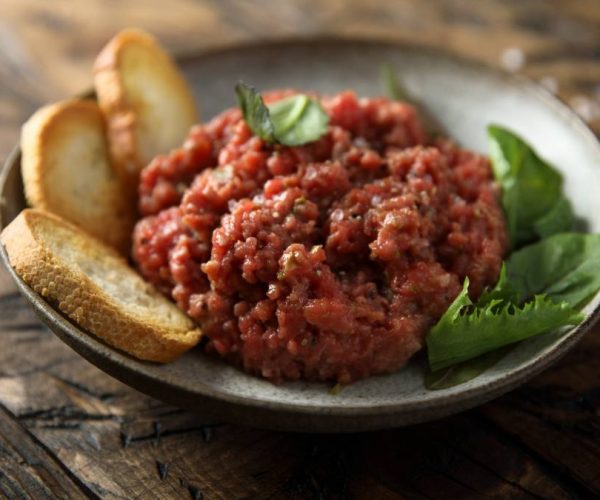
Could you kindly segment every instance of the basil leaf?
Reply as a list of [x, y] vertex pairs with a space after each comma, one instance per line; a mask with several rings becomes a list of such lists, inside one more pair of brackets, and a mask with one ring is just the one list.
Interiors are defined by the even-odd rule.
[[557, 302], [563, 301], [574, 307], [582, 304], [596, 293], [600, 287], [600, 234], [563, 233], [549, 237], [539, 242], [523, 248], [513, 253], [507, 261], [507, 273], [508, 279], [523, 297], [530, 297], [535, 294], [545, 294], [551, 299]]
[[244, 119], [250, 128], [257, 136], [270, 143], [276, 142], [288, 146], [297, 146], [318, 140], [327, 130], [329, 119], [328, 115], [317, 101], [301, 94], [285, 98], [267, 106], [258, 92], [253, 88], [242, 83], [238, 83], [235, 88], [237, 99], [243, 115]]
[[329, 117], [316, 100], [312, 99], [305, 95], [297, 95], [282, 100], [268, 106], [275, 129], [275, 136], [277, 141], [282, 144], [289, 146], [295, 146], [304, 144], [318, 140], [327, 130], [329, 121]]
[[529, 145], [515, 134], [508, 130], [501, 127], [492, 125], [488, 127], [488, 134], [490, 146], [490, 157], [496, 179], [500, 182], [502, 189], [502, 203], [506, 214], [509, 232], [512, 240], [513, 247], [517, 247], [536, 238], [535, 223], [553, 209], [561, 197], [562, 179], [560, 173], [539, 157]]
[[274, 142], [275, 138], [275, 130], [268, 109], [259, 93], [255, 89], [240, 82], [235, 87], [236, 96], [244, 119], [255, 135], [268, 142]]
[[533, 300], [521, 306], [498, 299], [492, 300], [482, 307], [475, 306], [468, 296], [468, 278], [466, 278], [462, 291], [439, 321], [430, 331], [426, 339], [428, 350], [429, 365], [434, 372], [505, 346], [555, 329], [567, 325], [575, 325], [583, 321], [583, 314], [575, 310], [566, 302], [556, 303], [547, 297], [536, 295]]
[[282, 99], [268, 106], [268, 110], [275, 129], [275, 134], [278, 136], [287, 132], [290, 130], [303, 114], [309, 102], [308, 98], [305, 94]]
[[482, 355], [470, 360], [465, 361], [437, 371], [427, 370], [425, 377], [425, 385], [428, 390], [439, 390], [449, 388], [466, 382], [478, 376], [489, 368], [493, 366], [511, 350], [513, 346], [507, 346]]
[[563, 196], [561, 196], [548, 213], [536, 221], [533, 225], [533, 230], [540, 239], [546, 238], [553, 235], [571, 230], [574, 222], [574, 216], [570, 202]]
[[386, 92], [386, 93], [390, 99], [402, 101], [411, 102], [408, 92], [404, 88], [400, 83], [398, 79], [395, 71], [391, 64], [386, 63], [381, 66], [382, 81], [383, 80]]

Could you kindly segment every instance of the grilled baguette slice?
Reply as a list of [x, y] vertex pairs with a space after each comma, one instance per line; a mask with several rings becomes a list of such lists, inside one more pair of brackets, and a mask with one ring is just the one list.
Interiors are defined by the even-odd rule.
[[22, 128], [21, 140], [22, 156], [21, 164], [26, 198], [31, 206], [53, 212], [83, 228], [102, 240], [123, 252], [128, 250], [134, 218], [134, 204], [127, 200], [120, 178], [111, 166], [105, 134], [104, 118], [97, 104], [90, 100], [71, 99], [46, 106], [35, 112]]
[[191, 320], [136, 273], [116, 251], [64, 220], [51, 213], [34, 209], [24, 209], [3, 231], [0, 238], [6, 249], [12, 266], [25, 282], [75, 322], [107, 343], [140, 359], [161, 362], [171, 361], [198, 343], [202, 333]]
[[191, 126], [198, 122], [198, 112], [192, 93], [174, 62], [151, 35], [135, 29], [126, 29], [117, 34], [103, 49], [97, 57], [94, 66], [94, 84], [100, 106], [107, 118], [109, 143], [114, 164], [127, 185], [130, 193], [136, 194], [139, 171], [158, 154], [165, 154], [182, 143]]

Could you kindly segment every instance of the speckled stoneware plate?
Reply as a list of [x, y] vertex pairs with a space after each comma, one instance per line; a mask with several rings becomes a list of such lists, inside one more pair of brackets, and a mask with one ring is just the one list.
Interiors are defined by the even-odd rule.
[[[594, 136], [568, 108], [533, 83], [447, 54], [410, 46], [365, 41], [317, 40], [262, 44], [208, 52], [180, 58], [181, 65], [201, 105], [203, 118], [207, 119], [234, 103], [233, 86], [240, 78], [261, 88], [291, 87], [329, 92], [350, 88], [363, 95], [381, 95], [379, 69], [382, 62], [392, 62], [410, 93], [420, 99], [448, 133], [466, 147], [486, 152], [486, 124], [493, 122], [508, 126], [522, 135], [563, 172], [566, 181], [565, 189], [577, 213], [587, 224], [589, 232], [600, 232], [600, 147]], [[495, 366], [468, 383], [442, 391], [427, 391], [423, 382], [425, 359], [421, 355], [396, 374], [373, 377], [345, 388], [337, 395], [329, 394], [330, 385], [314, 383], [288, 383], [278, 386], [243, 373], [196, 350], [187, 354], [175, 362], [164, 366], [138, 361], [118, 352], [85, 333], [50, 307], [12, 272], [19, 288], [41, 318], [57, 336], [98, 367], [127, 384], [152, 396], [214, 418], [261, 427], [301, 431], [356, 431], [398, 426], [439, 418], [480, 404], [510, 390], [541, 371], [574, 346], [589, 328], [598, 314], [600, 294], [585, 308], [587, 320], [564, 336], [547, 335], [521, 343]], [[3, 228], [24, 206], [20, 168], [20, 154], [17, 148], [2, 171], [0, 194], [3, 198], [0, 221]], [[6, 255], [2, 247], [2, 259], [6, 265]]]

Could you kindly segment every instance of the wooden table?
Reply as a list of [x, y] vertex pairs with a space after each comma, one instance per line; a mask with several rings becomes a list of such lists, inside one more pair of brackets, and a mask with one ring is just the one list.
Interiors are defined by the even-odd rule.
[[[600, 495], [600, 327], [556, 366], [519, 389], [487, 405], [444, 420], [403, 429], [355, 435], [298, 435], [263, 431], [212, 422], [145, 396], [110, 378], [70, 350], [39, 323], [2, 269], [0, 273], [0, 497], [207, 498], [456, 498], [490, 496], [502, 498], [580, 498]], [[542, 81], [570, 103], [600, 132], [600, 2], [595, 0], [529, 1], [376, 1], [308, 0], [293, 2], [240, 0], [192, 2], [187, 0], [71, 1], [2, 0], [0, 20], [0, 160], [17, 141], [20, 124], [42, 103], [62, 98], [91, 86], [90, 67], [96, 52], [116, 30], [132, 24], [152, 31], [172, 50], [211, 46], [258, 38], [336, 33], [404, 39], [446, 48], [495, 64], [507, 66]]]

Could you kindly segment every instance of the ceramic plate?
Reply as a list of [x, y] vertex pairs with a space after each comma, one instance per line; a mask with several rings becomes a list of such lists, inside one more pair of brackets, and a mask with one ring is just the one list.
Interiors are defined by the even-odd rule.
[[[594, 136], [568, 108], [532, 82], [450, 55], [412, 46], [375, 42], [344, 40], [316, 40], [249, 45], [181, 57], [180, 63], [200, 103], [204, 121], [234, 103], [233, 84], [241, 79], [261, 89], [292, 87], [330, 93], [350, 88], [362, 95], [373, 96], [382, 94], [379, 70], [383, 61], [392, 63], [411, 94], [420, 100], [448, 133], [466, 147], [486, 152], [486, 125], [493, 122], [513, 128], [564, 173], [566, 193], [590, 232], [600, 232], [600, 148]], [[495, 366], [470, 382], [446, 390], [428, 391], [423, 384], [425, 358], [417, 357], [398, 373], [370, 378], [345, 388], [337, 396], [330, 393], [330, 385], [315, 383], [288, 383], [278, 386], [243, 373], [198, 351], [190, 352], [175, 362], [164, 366], [138, 361], [112, 349], [81, 330], [53, 309], [12, 273], [19, 288], [41, 318], [57, 336], [98, 367], [127, 384], [158, 399], [216, 418], [254, 426], [300, 431], [358, 431], [404, 425], [438, 418], [478, 405], [510, 390], [541, 371], [574, 346], [590, 327], [598, 310], [600, 294], [585, 308], [587, 320], [564, 336], [546, 335], [521, 343]], [[20, 173], [20, 156], [17, 148], [2, 171], [0, 194], [4, 199], [0, 221], [3, 228], [24, 206]], [[6, 265], [6, 254], [2, 248], [2, 257]]]

